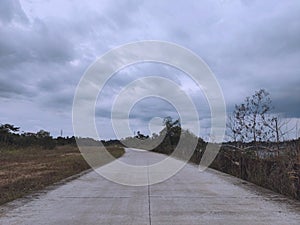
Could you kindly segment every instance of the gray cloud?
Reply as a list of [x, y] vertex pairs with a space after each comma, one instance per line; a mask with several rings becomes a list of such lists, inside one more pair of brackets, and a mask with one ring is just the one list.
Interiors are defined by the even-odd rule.
[[19, 22], [24, 23], [28, 22], [28, 19], [21, 6], [20, 2], [17, 0], [10, 0], [8, 1], [2, 1], [0, 5], [0, 22], [5, 23], [9, 23], [14, 20], [18, 21]]
[[0, 77], [0, 97], [7, 98], [14, 98], [23, 96], [27, 96], [27, 97], [32, 95], [32, 93], [29, 89], [29, 88], [18, 82], [17, 81], [13, 83], [7, 80]]
[[[15, 103], [7, 105], [17, 113], [10, 114], [8, 109], [0, 113], [0, 120], [7, 120], [22, 127], [25, 119], [34, 118], [31, 127], [29, 122], [24, 126], [29, 129], [43, 127], [57, 133], [56, 129], [66, 121], [62, 126], [72, 134], [71, 117], [71, 106], [77, 83], [86, 69], [95, 59], [114, 47], [129, 42], [146, 39], [156, 39], [174, 42], [190, 49], [203, 58], [211, 68], [223, 89], [228, 111], [259, 88], [265, 88], [270, 92], [275, 108], [275, 112], [298, 118], [300, 117], [299, 103], [300, 69], [299, 65], [300, 53], [299, 39], [300, 35], [300, 6], [297, 1], [252, 1], [248, 0], [234, 1], [213, 1], [209, 0], [176, 2], [172, 1], [87, 1], [63, 1], [55, 0], [42, 2], [10, 0], [0, 2], [0, 101]], [[159, 65], [141, 64], [124, 69], [109, 81], [98, 101], [96, 115], [102, 127], [109, 122], [111, 102], [126, 85], [138, 78], [151, 75], [160, 75], [172, 80], [181, 86], [194, 100], [205, 128], [209, 129], [209, 107], [201, 91], [185, 78], [184, 74], [173, 69]], [[135, 128], [144, 127], [152, 115], [164, 116], [173, 112], [166, 104], [159, 101], [148, 100], [136, 105], [131, 116], [135, 123]], [[108, 129], [107, 137], [113, 136], [112, 130]], [[153, 109], [145, 108], [148, 103]], [[46, 120], [53, 121], [52, 123], [42, 122]], [[25, 111], [26, 104], [31, 107]], [[47, 110], [47, 117], [42, 113]], [[27, 114], [23, 119], [22, 113]]]

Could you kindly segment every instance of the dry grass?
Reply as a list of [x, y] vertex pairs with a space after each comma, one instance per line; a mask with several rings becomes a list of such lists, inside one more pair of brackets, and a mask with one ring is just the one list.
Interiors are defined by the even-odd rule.
[[[0, 149], [0, 204], [4, 203], [23, 196], [33, 191], [39, 190], [49, 185], [68, 177], [81, 172], [90, 168], [90, 167], [83, 158], [76, 146], [59, 146], [52, 150], [47, 150], [36, 147], [37, 148], [15, 149]], [[117, 147], [111, 147], [107, 148], [112, 155], [117, 158], [124, 154], [124, 149]]]

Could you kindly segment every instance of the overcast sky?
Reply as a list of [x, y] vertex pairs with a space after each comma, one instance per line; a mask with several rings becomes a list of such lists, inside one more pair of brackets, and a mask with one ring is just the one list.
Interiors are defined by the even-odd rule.
[[[220, 0], [150, 1], [134, 0], [130, 1], [96, 0], [85, 1], [77, 0], [70, 1], [52, 0], [0, 0], [0, 99], [1, 103], [0, 116], [0, 123], [11, 123], [21, 127], [21, 130], [35, 132], [41, 129], [49, 130], [55, 137], [63, 130], [65, 136], [72, 136], [72, 103], [77, 84], [87, 68], [99, 57], [112, 48], [134, 41], [149, 40], [159, 40], [173, 42], [189, 49], [201, 57], [213, 71], [223, 91], [228, 112], [232, 111], [234, 105], [242, 102], [245, 97], [250, 95], [260, 88], [265, 88], [271, 95], [275, 108], [274, 112], [295, 120], [300, 117], [300, 41], [300, 2], [296, 0], [277, 1], [271, 0]], [[112, 103], [122, 89], [131, 82], [142, 77], [155, 75], [170, 79], [179, 85], [195, 102], [203, 129], [200, 135], [205, 136], [209, 125], [209, 107], [202, 93], [184, 73], [171, 67], [152, 63], [145, 63], [127, 68], [116, 73], [107, 84], [99, 97], [96, 107], [96, 122], [102, 139], [114, 138], [114, 134], [110, 124], [110, 118]], [[174, 107], [162, 99], [148, 98], [136, 104], [132, 109], [129, 116], [132, 131], [140, 130], [146, 134], [160, 129], [159, 119], [169, 115], [177, 117]], [[134, 89], [133, 95], [145, 89], [164, 89], [156, 83], [144, 85]]]

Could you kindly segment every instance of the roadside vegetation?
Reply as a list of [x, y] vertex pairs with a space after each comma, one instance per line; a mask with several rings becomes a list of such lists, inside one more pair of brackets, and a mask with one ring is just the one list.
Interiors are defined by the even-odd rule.
[[[214, 143], [220, 147], [220, 151], [210, 167], [256, 184], [274, 191], [300, 200], [300, 139], [289, 140], [288, 135], [292, 130], [287, 120], [273, 113], [270, 95], [266, 90], [262, 89], [245, 99], [245, 102], [235, 106], [233, 113], [228, 116], [227, 131], [227, 136], [231, 140], [223, 143]], [[201, 138], [196, 136], [187, 130], [182, 129], [179, 120], [175, 120], [170, 117], [166, 117], [163, 122], [164, 128], [158, 134], [154, 134], [150, 137], [140, 134], [134, 137], [129, 137], [121, 141], [127, 146], [146, 149], [169, 155], [186, 160], [191, 154], [190, 162], [199, 164], [208, 144]], [[179, 141], [181, 135], [186, 138], [185, 145], [174, 155], [173, 153]], [[196, 143], [196, 147], [189, 144]]]
[[[90, 168], [82, 156], [76, 144], [74, 137], [68, 138], [58, 137], [60, 138], [52, 138], [49, 133], [45, 131], [41, 131], [36, 134], [29, 133], [25, 135], [17, 134], [18, 129], [12, 125], [6, 124], [0, 127], [1, 134], [0, 139], [0, 204], [13, 200], [35, 191], [40, 190], [48, 186], [71, 176], [77, 174]], [[124, 150], [116, 141], [102, 142], [107, 146], [106, 148], [116, 159], [124, 154]], [[86, 143], [92, 143], [96, 146], [89, 148], [96, 148], [97, 141], [92, 141], [87, 138]]]

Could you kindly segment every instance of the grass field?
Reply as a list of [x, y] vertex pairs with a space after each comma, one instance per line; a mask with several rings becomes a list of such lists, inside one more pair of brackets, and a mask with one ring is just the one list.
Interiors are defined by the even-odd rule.
[[[34, 191], [42, 189], [47, 186], [68, 177], [81, 172], [90, 168], [90, 167], [83, 158], [76, 146], [59, 146], [51, 150], [42, 149], [38, 147], [33, 147], [22, 149], [0, 149], [0, 204], [4, 203], [23, 196]], [[116, 159], [124, 154], [124, 149], [117, 147], [107, 147], [109, 151]]]

